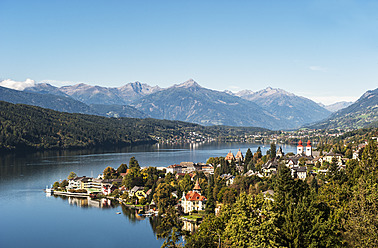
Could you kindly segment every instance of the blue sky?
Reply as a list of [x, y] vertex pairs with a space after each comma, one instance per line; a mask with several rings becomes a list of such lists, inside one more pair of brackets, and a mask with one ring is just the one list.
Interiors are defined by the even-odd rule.
[[355, 100], [367, 90], [378, 88], [378, 1], [328, 1], [178, 1], [36, 1], [0, 0], [0, 79], [11, 79], [21, 81], [30, 78], [36, 81], [51, 80], [57, 85], [79, 82], [105, 86], [119, 86], [136, 81], [166, 87], [192, 78], [204, 87], [220, 90], [236, 90], [248, 89], [256, 91], [269, 86], [283, 89], [325, 103], [330, 103], [342, 100]]

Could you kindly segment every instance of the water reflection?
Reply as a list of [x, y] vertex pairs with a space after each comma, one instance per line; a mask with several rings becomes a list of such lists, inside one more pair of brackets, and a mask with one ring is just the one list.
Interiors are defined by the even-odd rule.
[[200, 224], [195, 221], [183, 220], [183, 225], [182, 230], [187, 231], [191, 233], [192, 233], [198, 230]]
[[[52, 195], [54, 198], [58, 198], [66, 201], [71, 205], [83, 208], [91, 208], [89, 207], [98, 208], [108, 208], [106, 209], [115, 208], [120, 204], [115, 201], [112, 201], [109, 199], [104, 198], [100, 199], [92, 199], [89, 197], [75, 197], [59, 195]], [[47, 193], [46, 196], [50, 198], [51, 194]]]
[[119, 203], [120, 202], [104, 198], [98, 199], [92, 199], [89, 197], [73, 197], [69, 196], [57, 195], [46, 194], [47, 197], [53, 197], [57, 199], [61, 199], [68, 202], [68, 204], [82, 208], [90, 208], [111, 209], [115, 209], [121, 207], [121, 213], [129, 222], [134, 223], [141, 221], [148, 220], [155, 235], [156, 236], [159, 231], [159, 226], [161, 222], [160, 217], [156, 216], [150, 216], [148, 217], [144, 215], [140, 214], [138, 209], [131, 208]]

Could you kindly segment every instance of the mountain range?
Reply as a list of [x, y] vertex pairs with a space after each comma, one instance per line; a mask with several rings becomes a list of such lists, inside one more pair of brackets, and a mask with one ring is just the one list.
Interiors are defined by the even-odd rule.
[[337, 102], [329, 105], [325, 105], [321, 103], [318, 103], [320, 106], [326, 109], [331, 112], [337, 112], [337, 111], [347, 107], [351, 105], [352, 103], [353, 105], [353, 102], [341, 101], [342, 102]]
[[304, 124], [312, 123], [317, 120], [321, 120], [330, 115], [330, 112], [313, 101], [309, 99], [292, 94], [281, 89], [276, 89], [269, 87], [263, 90], [255, 92], [249, 91], [241, 91], [234, 94], [238, 96], [255, 103], [261, 107], [268, 110], [275, 116], [277, 116], [287, 123], [290, 123], [290, 127], [299, 127]]
[[320, 128], [324, 129], [341, 128], [360, 128], [370, 126], [376, 126], [378, 122], [378, 88], [374, 90], [370, 90], [365, 93], [354, 103], [349, 106], [338, 111], [332, 114], [330, 117], [323, 121], [316, 123], [307, 127], [311, 128]]
[[[61, 87], [57, 87], [47, 83], [30, 84], [26, 87], [18, 87], [24, 90], [16, 92], [26, 94], [22, 100], [20, 95], [16, 98], [5, 96], [8, 94], [15, 95], [16, 91], [4, 93], [0, 99], [14, 103], [22, 103], [50, 108], [58, 111], [71, 112], [99, 115], [110, 117], [128, 117], [143, 118], [150, 117], [158, 119], [178, 120], [206, 125], [251, 126], [262, 127], [272, 129], [293, 129], [326, 119], [331, 115], [331, 111], [309, 99], [282, 90], [269, 87], [260, 91], [254, 92], [247, 90], [236, 92], [224, 92], [208, 89], [201, 86], [191, 79], [183, 83], [166, 88], [144, 84], [139, 82], [129, 83], [121, 87], [110, 87], [94, 86], [83, 83]], [[338, 104], [333, 110], [343, 106], [343, 104]], [[31, 94], [37, 94], [34, 98]], [[68, 102], [62, 105], [63, 102]]]

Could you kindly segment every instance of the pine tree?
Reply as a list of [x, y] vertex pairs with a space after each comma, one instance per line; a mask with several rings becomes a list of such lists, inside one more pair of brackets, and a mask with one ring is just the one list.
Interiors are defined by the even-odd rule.
[[248, 150], [247, 150], [245, 158], [244, 163], [248, 165], [252, 159], [253, 157], [253, 155], [249, 147]]

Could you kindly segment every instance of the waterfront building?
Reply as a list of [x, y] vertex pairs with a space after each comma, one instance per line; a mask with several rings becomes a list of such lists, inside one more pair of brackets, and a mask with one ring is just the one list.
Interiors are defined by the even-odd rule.
[[186, 195], [184, 191], [182, 197], [179, 201], [179, 204], [182, 206], [184, 213], [189, 213], [193, 211], [193, 210], [200, 211], [205, 209], [206, 197], [202, 196], [201, 193], [201, 189], [199, 185], [198, 178], [194, 187], [192, 191], [189, 191]]

